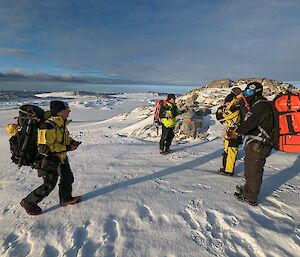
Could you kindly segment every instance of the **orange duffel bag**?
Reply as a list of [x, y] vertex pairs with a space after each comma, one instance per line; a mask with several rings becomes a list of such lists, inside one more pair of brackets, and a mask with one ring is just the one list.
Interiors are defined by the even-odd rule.
[[274, 112], [275, 124], [275, 139], [274, 146], [277, 150], [285, 152], [300, 152], [300, 99], [298, 94], [286, 91], [288, 92], [279, 94], [273, 101]]

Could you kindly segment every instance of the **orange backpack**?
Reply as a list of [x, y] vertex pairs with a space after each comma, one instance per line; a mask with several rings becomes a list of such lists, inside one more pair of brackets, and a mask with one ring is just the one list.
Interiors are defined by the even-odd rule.
[[279, 94], [273, 101], [273, 103], [275, 122], [275, 136], [274, 145], [275, 149], [285, 152], [300, 153], [300, 99], [298, 94], [289, 92]]
[[161, 108], [163, 105], [163, 100], [156, 100], [156, 108], [154, 114], [154, 123], [158, 124], [159, 126], [161, 123], [160, 118], [159, 116]]

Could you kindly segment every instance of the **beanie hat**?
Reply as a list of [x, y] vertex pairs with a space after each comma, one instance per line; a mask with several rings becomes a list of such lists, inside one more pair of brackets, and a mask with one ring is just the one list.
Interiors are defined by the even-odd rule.
[[261, 83], [257, 82], [252, 82], [248, 84], [243, 92], [243, 94], [245, 97], [249, 97], [255, 95], [261, 96], [263, 91], [263, 87]]
[[240, 94], [242, 91], [239, 87], [233, 87], [231, 91], [231, 93], [232, 93], [236, 96]]
[[173, 99], [175, 100], [176, 99], [175, 94], [168, 94], [167, 97], [168, 100]]
[[69, 108], [69, 106], [67, 102], [60, 101], [56, 100], [54, 100], [50, 102], [50, 105], [51, 115], [54, 116], [61, 111], [67, 108]]

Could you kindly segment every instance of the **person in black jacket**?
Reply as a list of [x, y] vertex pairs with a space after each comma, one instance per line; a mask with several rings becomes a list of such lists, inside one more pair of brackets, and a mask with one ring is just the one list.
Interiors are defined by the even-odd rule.
[[245, 148], [244, 171], [246, 181], [244, 186], [239, 185], [236, 187], [237, 191], [234, 195], [237, 200], [242, 201], [254, 206], [257, 205], [257, 197], [259, 193], [262, 182], [264, 167], [267, 157], [270, 155], [272, 148], [271, 140], [274, 123], [272, 107], [268, 100], [262, 96], [263, 88], [262, 84], [257, 82], [253, 82], [248, 84], [246, 88], [243, 92], [246, 102], [246, 106], [248, 110], [236, 131], [228, 131], [228, 137], [235, 138], [240, 135], [245, 135]]

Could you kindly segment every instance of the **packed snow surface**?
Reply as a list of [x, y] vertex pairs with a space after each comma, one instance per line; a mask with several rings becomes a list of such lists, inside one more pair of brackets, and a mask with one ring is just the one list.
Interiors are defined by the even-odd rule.
[[208, 140], [198, 140], [174, 141], [172, 154], [163, 156], [159, 154], [157, 141], [149, 141], [130, 136], [130, 130], [137, 130], [137, 125], [149, 117], [141, 115], [145, 105], [149, 105], [149, 101], [158, 98], [153, 94], [125, 94], [108, 97], [80, 96], [69, 93], [52, 93], [48, 95], [40, 95], [41, 99], [51, 98], [66, 99], [70, 103], [72, 123], [69, 128], [74, 138], [83, 142], [77, 150], [69, 153], [69, 159], [75, 178], [73, 186], [73, 195], [82, 195], [82, 201], [78, 205], [59, 207], [58, 187], [39, 204], [45, 213], [38, 216], [28, 216], [19, 204], [20, 200], [43, 182], [35, 170], [25, 167], [18, 168], [11, 163], [8, 141], [9, 137], [5, 130], [5, 126], [17, 114], [17, 109], [1, 110], [0, 170], [0, 256], [34, 256], [53, 257], [64, 256], [68, 257], [79, 256], [83, 257], [104, 256], [108, 257], [119, 256], [179, 257], [202, 256], [300, 256], [300, 208], [299, 204], [300, 182], [300, 158], [298, 154], [287, 154], [274, 151], [267, 161], [258, 206], [254, 207], [233, 199], [236, 184], [243, 184], [243, 159], [244, 153], [241, 146], [234, 177], [221, 176], [217, 172], [221, 165], [222, 143], [222, 127], [216, 123], [208, 129]]

